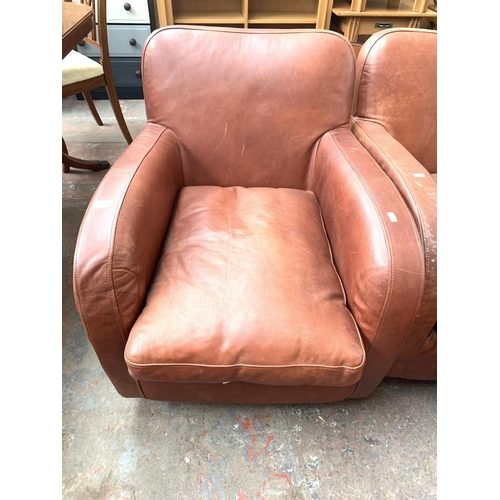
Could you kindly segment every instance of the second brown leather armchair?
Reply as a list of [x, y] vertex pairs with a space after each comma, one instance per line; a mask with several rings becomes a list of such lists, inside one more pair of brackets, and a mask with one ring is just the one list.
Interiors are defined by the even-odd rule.
[[122, 396], [161, 400], [270, 403], [334, 401], [371, 394], [389, 370], [413, 328], [423, 294], [424, 260], [415, 221], [397, 189], [348, 129], [355, 77], [355, 58], [349, 42], [337, 33], [308, 30], [249, 30], [176, 26], [160, 29], [150, 36], [143, 53], [143, 83], [148, 124], [101, 181], [84, 217], [75, 251], [74, 293], [84, 327], [106, 373]]
[[389, 376], [416, 379], [437, 379], [437, 31], [403, 28], [396, 28], [383, 31], [371, 37], [363, 46], [358, 57], [353, 111], [352, 130], [357, 138], [376, 160], [397, 187], [410, 210], [418, 229], [425, 261], [424, 294], [417, 318], [402, 348], [389, 372]]

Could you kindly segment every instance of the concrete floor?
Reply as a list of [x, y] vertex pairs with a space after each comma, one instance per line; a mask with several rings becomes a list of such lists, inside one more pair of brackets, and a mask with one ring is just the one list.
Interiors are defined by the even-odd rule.
[[[433, 499], [437, 498], [437, 383], [387, 379], [370, 398], [317, 405], [227, 405], [168, 403], [121, 398], [106, 377], [84, 333], [74, 304], [72, 290], [72, 258], [79, 225], [91, 196], [105, 173], [74, 170], [62, 176], [63, 355], [62, 364], [62, 498], [66, 500], [102, 500], [247, 499], [303, 499], [326, 500]], [[84, 102], [69, 98], [62, 101], [63, 134], [71, 154], [88, 159], [106, 159], [112, 164], [127, 147], [107, 101], [96, 101], [105, 126], [97, 127]], [[145, 122], [143, 100], [121, 101], [133, 138], [137, 135]]]

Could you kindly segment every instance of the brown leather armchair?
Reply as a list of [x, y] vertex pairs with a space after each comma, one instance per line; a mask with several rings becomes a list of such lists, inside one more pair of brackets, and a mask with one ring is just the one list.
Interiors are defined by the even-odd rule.
[[397, 28], [383, 31], [371, 37], [363, 46], [358, 56], [356, 81], [353, 109], [352, 130], [357, 138], [376, 160], [397, 187], [410, 210], [418, 228], [425, 259], [424, 295], [417, 318], [408, 337], [387, 376], [415, 379], [437, 379], [437, 31]]
[[369, 395], [385, 377], [413, 329], [423, 292], [424, 259], [414, 219], [396, 188], [352, 134], [349, 123], [355, 76], [355, 58], [349, 42], [337, 33], [312, 30], [263, 30], [175, 26], [160, 29], [151, 35], [143, 51], [142, 72], [148, 124], [102, 180], [88, 208], [79, 233], [74, 262], [74, 290], [76, 303], [86, 332], [106, 373], [122, 396], [159, 400], [269, 403], [324, 402]]

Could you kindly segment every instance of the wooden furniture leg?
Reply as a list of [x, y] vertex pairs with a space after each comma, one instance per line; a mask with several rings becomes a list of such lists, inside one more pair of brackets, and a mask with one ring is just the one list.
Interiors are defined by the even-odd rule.
[[360, 19], [357, 17], [349, 17], [346, 24], [344, 36], [351, 42], [356, 42], [358, 36], [360, 24]]
[[89, 91], [83, 91], [82, 94], [87, 104], [89, 109], [97, 124], [98, 125], [102, 127], [103, 123], [98, 113], [93, 100]]
[[106, 89], [108, 96], [110, 102], [117, 121], [122, 132], [128, 144], [131, 144], [133, 140], [126, 124], [121, 108], [116, 90], [113, 81], [112, 83], [108, 82]]
[[408, 20], [408, 27], [411, 28], [420, 28], [421, 20], [421, 18], [412, 18]]
[[70, 167], [94, 171], [99, 171], [110, 167], [110, 163], [108, 161], [94, 160], [86, 160], [78, 159], [69, 155], [64, 139], [62, 139], [62, 169], [63, 173], [70, 173]]

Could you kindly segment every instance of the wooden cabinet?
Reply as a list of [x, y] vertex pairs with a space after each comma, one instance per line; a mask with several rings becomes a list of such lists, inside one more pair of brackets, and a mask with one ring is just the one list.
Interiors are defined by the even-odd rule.
[[159, 27], [176, 24], [224, 25], [248, 28], [272, 25], [285, 26], [301, 26], [315, 28], [324, 28], [327, 15], [329, 0], [192, 0], [156, 0]]
[[337, 25], [347, 38], [352, 42], [358, 41], [358, 36], [364, 35], [368, 36], [385, 29], [399, 27], [419, 28], [423, 19], [437, 19], [437, 12], [429, 9], [429, 0], [330, 0], [331, 8], [328, 12], [325, 24], [330, 26], [331, 16], [333, 15]]

